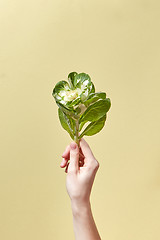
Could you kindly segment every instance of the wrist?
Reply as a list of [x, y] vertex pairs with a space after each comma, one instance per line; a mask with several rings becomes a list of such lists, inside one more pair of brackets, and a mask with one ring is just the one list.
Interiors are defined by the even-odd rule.
[[74, 216], [80, 216], [85, 214], [89, 214], [87, 213], [91, 212], [91, 208], [90, 201], [88, 200], [85, 201], [71, 200], [71, 204], [72, 212]]

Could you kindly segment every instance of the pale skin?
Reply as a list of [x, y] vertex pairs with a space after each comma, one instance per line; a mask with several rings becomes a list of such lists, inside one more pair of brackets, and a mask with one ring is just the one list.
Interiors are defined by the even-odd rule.
[[90, 196], [92, 187], [95, 177], [97, 171], [99, 167], [99, 163], [95, 158], [87, 142], [82, 138], [80, 141], [80, 147], [74, 142], [67, 146], [62, 156], [63, 158], [60, 167], [65, 168], [65, 172], [67, 173], [66, 179], [66, 183], [67, 191], [69, 195], [71, 201], [71, 205], [73, 218], [73, 224], [75, 236], [75, 240], [101, 240], [92, 214], [90, 202]]

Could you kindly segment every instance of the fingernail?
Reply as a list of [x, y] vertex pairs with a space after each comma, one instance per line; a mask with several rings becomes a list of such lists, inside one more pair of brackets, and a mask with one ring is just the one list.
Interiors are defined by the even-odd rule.
[[70, 145], [70, 146], [72, 150], [76, 149], [76, 145], [77, 147], [76, 143], [72, 142]]

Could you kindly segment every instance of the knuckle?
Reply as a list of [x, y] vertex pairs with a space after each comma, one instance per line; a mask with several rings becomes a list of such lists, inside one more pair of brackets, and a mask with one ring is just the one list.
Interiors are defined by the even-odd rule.
[[97, 160], [95, 161], [89, 165], [88, 166], [88, 171], [93, 171], [93, 172], [98, 170], [99, 166], [99, 162]]
[[96, 170], [98, 170], [100, 165], [98, 161], [96, 160], [95, 159], [94, 168]]

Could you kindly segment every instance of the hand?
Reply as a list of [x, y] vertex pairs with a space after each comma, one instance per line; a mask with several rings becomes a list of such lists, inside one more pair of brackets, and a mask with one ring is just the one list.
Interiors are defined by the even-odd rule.
[[89, 146], [86, 141], [82, 138], [80, 141], [80, 147], [73, 141], [66, 149], [62, 156], [63, 158], [60, 166], [65, 169], [67, 174], [66, 183], [67, 190], [71, 200], [72, 211], [73, 215], [73, 221], [75, 237], [76, 240], [101, 240], [100, 236], [97, 229], [92, 213], [90, 203], [90, 195], [95, 176], [97, 171], [99, 167], [99, 164], [95, 158]]
[[64, 168], [65, 166], [67, 175], [66, 181], [66, 185], [68, 193], [72, 202], [77, 203], [81, 205], [86, 203], [89, 202], [90, 196], [91, 191], [95, 176], [97, 171], [99, 167], [99, 163], [98, 162], [95, 158], [89, 146], [86, 141], [82, 138], [80, 141], [80, 149], [78, 146], [75, 142], [72, 142], [66, 149], [62, 155], [63, 159], [60, 166]]

